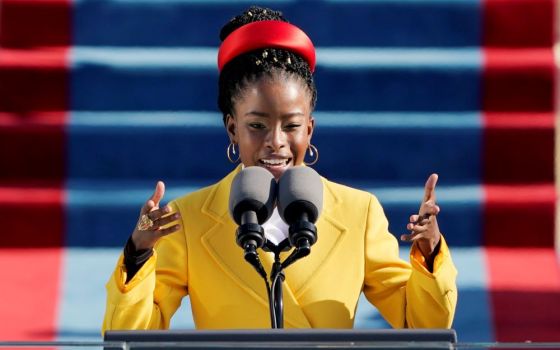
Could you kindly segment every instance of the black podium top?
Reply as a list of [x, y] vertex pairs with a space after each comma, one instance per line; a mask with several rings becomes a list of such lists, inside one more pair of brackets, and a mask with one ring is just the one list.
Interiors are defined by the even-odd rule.
[[363, 349], [452, 349], [457, 340], [455, 330], [429, 329], [375, 330], [304, 329], [272, 329], [268, 330], [228, 330], [148, 331], [106, 331], [104, 341], [122, 341], [130, 343], [130, 349], [138, 348], [147, 349], [203, 349], [207, 348], [252, 349], [310, 349], [315, 348], [354, 349], [358, 348]]

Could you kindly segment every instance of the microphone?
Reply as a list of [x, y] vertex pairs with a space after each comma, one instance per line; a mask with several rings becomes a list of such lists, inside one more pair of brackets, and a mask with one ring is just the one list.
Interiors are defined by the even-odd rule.
[[323, 184], [320, 176], [316, 171], [309, 167], [298, 166], [289, 168], [281, 177], [278, 184], [278, 210], [281, 217], [289, 226], [289, 243], [297, 249], [282, 263], [282, 267], [285, 268], [297, 260], [306, 256], [310, 253], [311, 246], [317, 242], [317, 230], [314, 224], [319, 217], [322, 210], [323, 196]]
[[266, 273], [260, 261], [256, 250], [264, 245], [265, 240], [264, 231], [261, 225], [269, 219], [273, 212], [275, 201], [277, 188], [277, 184], [273, 175], [267, 170], [261, 167], [255, 166], [251, 166], [244, 169], [237, 174], [233, 180], [231, 187], [229, 202], [229, 211], [231, 216], [238, 226], [236, 233], [236, 241], [238, 245], [244, 249], [244, 257], [257, 271], [262, 276], [266, 279]]

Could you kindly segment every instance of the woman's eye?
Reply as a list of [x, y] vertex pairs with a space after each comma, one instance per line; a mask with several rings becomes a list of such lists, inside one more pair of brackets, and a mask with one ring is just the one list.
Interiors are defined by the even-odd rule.
[[265, 126], [263, 124], [257, 123], [251, 123], [248, 125], [252, 128], [257, 129], [263, 129]]
[[284, 128], [289, 129], [295, 129], [301, 126], [300, 124], [289, 124]]

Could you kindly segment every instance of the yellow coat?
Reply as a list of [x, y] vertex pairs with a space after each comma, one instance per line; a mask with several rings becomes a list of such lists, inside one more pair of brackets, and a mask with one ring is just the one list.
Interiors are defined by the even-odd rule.
[[[317, 223], [318, 241], [312, 248], [311, 254], [287, 268], [284, 286], [284, 323], [286, 328], [352, 328], [359, 297], [362, 291], [367, 298], [393, 327], [420, 327], [445, 328], [451, 325], [457, 300], [456, 273], [446, 243], [442, 241], [440, 252], [435, 261], [433, 274], [426, 270], [421, 253], [413, 247], [411, 251], [411, 264], [399, 259], [397, 240], [388, 231], [388, 223], [379, 202], [373, 195], [323, 179], [324, 187], [323, 213]], [[185, 196], [170, 203], [182, 215], [182, 230], [159, 240], [155, 247], [155, 253], [128, 283], [122, 255], [107, 285], [107, 302], [102, 331], [116, 329], [166, 329], [182, 298], [189, 294], [195, 324], [198, 329], [270, 328], [270, 321], [265, 283], [257, 273], [243, 258], [242, 249], [235, 244], [236, 225], [229, 216], [228, 203], [231, 183], [240, 166], [218, 183]], [[273, 260], [272, 254], [259, 251], [266, 272], [270, 271]]]

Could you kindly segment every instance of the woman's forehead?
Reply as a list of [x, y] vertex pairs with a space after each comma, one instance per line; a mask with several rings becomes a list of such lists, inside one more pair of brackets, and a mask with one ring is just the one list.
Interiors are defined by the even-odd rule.
[[308, 94], [292, 84], [286, 85], [271, 85], [260, 87], [254, 87], [241, 99], [236, 103], [234, 108], [237, 114], [261, 118], [265, 118], [281, 116], [284, 118], [291, 118], [309, 115], [311, 111]]
[[237, 115], [243, 115], [254, 112], [252, 116], [265, 116], [266, 114], [283, 115], [291, 115], [292, 117], [297, 114], [308, 115], [311, 111], [311, 95], [306, 85], [296, 78], [288, 78], [278, 76], [274, 77], [262, 78], [246, 84], [240, 93], [233, 102], [233, 107]]

